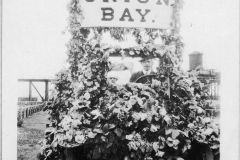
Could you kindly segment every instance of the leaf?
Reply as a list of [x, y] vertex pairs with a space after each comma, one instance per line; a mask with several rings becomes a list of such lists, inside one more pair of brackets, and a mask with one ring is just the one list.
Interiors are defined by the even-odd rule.
[[185, 153], [187, 149], [187, 146], [185, 144], [184, 147], [182, 149], [182, 153]]
[[111, 133], [110, 132], [109, 136], [108, 140], [109, 138], [109, 142], [112, 142], [110, 143], [114, 142], [114, 135]]
[[100, 158], [101, 155], [100, 148], [96, 147], [93, 153], [93, 159], [97, 159]]
[[211, 146], [211, 149], [217, 149], [221, 146], [218, 144], [214, 144], [216, 145]]
[[115, 145], [114, 145], [112, 145], [112, 151], [115, 155], [117, 151], [117, 149]]
[[175, 156], [176, 160], [184, 160], [184, 159], [180, 157], [176, 157]]
[[160, 49], [156, 49], [158, 50], [154, 51], [162, 57], [166, 52], [166, 50]]
[[142, 107], [143, 106], [143, 102], [141, 98], [137, 98], [137, 100], [138, 104]]
[[190, 104], [189, 109], [198, 109], [198, 107], [193, 105], [191, 105]]
[[50, 145], [54, 148], [56, 148], [58, 144], [58, 143], [59, 142], [55, 141]]
[[102, 130], [104, 134], [108, 133], [109, 129], [109, 124], [105, 124], [102, 129]]
[[116, 127], [117, 126], [113, 124], [109, 124], [109, 129], [112, 129]]
[[180, 132], [179, 130], [173, 130], [172, 133], [172, 138], [175, 139], [179, 136]]
[[123, 131], [121, 130], [123, 129], [117, 128], [113, 131], [120, 137], [121, 137]]
[[107, 138], [103, 136], [101, 136], [102, 141], [106, 142], [107, 140]]
[[184, 136], [188, 137], [188, 131], [183, 132], [182, 130], [181, 132]]
[[209, 145], [205, 144], [204, 143], [202, 150], [202, 151], [205, 155], [207, 160], [214, 160], [214, 157]]
[[48, 157], [49, 156], [52, 154], [52, 150], [48, 150], [47, 152], [48, 152], [46, 156]]
[[97, 134], [98, 133], [95, 133], [89, 132], [87, 136], [90, 138], [94, 138]]
[[97, 133], [103, 133], [103, 131], [99, 129], [94, 129], [93, 131]]
[[107, 148], [111, 147], [113, 144], [114, 143], [109, 143], [107, 146]]

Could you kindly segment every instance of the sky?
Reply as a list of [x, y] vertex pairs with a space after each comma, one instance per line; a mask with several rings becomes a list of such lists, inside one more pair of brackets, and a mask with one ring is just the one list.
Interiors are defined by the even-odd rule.
[[[63, 34], [68, 23], [68, 11], [66, 10], [66, 6], [69, 0], [40, 0], [42, 1], [34, 0], [10, 0], [5, 2], [5, 6], [3, 14], [9, 21], [3, 26], [3, 30], [7, 28], [8, 32], [4, 32], [8, 47], [9, 54], [5, 55], [15, 63], [13, 64], [17, 69], [16, 74], [18, 78], [47, 78], [54, 77], [58, 71], [67, 66], [66, 60], [67, 58], [66, 53], [67, 49], [65, 45], [69, 40], [70, 36], [68, 32]], [[189, 54], [195, 51], [203, 52], [203, 67], [207, 69], [221, 69], [221, 55], [230, 53], [228, 49], [231, 47], [231, 41], [227, 40], [226, 38], [233, 36], [235, 32], [229, 32], [226, 26], [232, 23], [231, 16], [231, 8], [234, 4], [229, 3], [226, 6], [226, 2], [222, 0], [185, 0], [184, 7], [181, 12], [181, 34], [185, 43], [184, 56], [184, 62], [182, 66], [183, 70], [188, 70], [189, 66]], [[28, 84], [24, 83], [19, 83], [18, 86], [19, 87], [18, 92], [19, 96], [28, 96]], [[34, 83], [42, 95], [44, 93], [44, 83]], [[109, 42], [109, 37], [106, 36], [102, 41]], [[33, 88], [33, 95], [38, 97], [37, 93]], [[123, 45], [129, 44], [130, 43], [125, 41]], [[224, 14], [227, 10], [230, 14]]]
[[[65, 66], [67, 66], [66, 61], [67, 57], [66, 53], [67, 49], [65, 44], [69, 41], [70, 37], [68, 33], [62, 34], [67, 25], [68, 12], [65, 7], [70, 0], [3, 0], [2, 41], [2, 67], [3, 77], [2, 82], [3, 98], [3, 128], [16, 125], [16, 119], [11, 117], [16, 117], [16, 101], [18, 96], [28, 96], [28, 84], [21, 82], [17, 82], [17, 78], [47, 78], [52, 77]], [[234, 141], [239, 142], [237, 136], [239, 132], [238, 127], [233, 122], [239, 122], [239, 53], [239, 0], [233, 0], [229, 1], [223, 0], [185, 0], [185, 4], [181, 13], [181, 25], [182, 23], [181, 33], [185, 44], [183, 69], [187, 70], [189, 66], [188, 55], [195, 51], [203, 52], [203, 67], [207, 69], [219, 69], [222, 77], [221, 82], [221, 92], [227, 96], [222, 96], [221, 103], [222, 109], [221, 116], [226, 117], [221, 123], [222, 126], [228, 126], [229, 129], [221, 133], [222, 143], [226, 149], [231, 148], [227, 154], [223, 155], [223, 159], [236, 159], [230, 157], [238, 155], [237, 143], [228, 144], [227, 142], [233, 142], [227, 137], [234, 137]], [[16, 136], [17, 128], [10, 131], [2, 133], [6, 144], [16, 144]], [[4, 154], [10, 156], [3, 159], [11, 159], [17, 151], [12, 151], [12, 147], [9, 145], [4, 147], [3, 154], [10, 150], [12, 154]], [[44, 84], [36, 84], [42, 95], [44, 94]], [[33, 90], [33, 96], [37, 96], [37, 92]]]
[[[9, 51], [11, 58], [18, 59], [18, 67], [22, 68], [18, 71], [19, 77], [25, 77], [29, 76], [40, 77], [51, 77], [64, 66], [67, 58], [65, 45], [70, 38], [68, 33], [62, 34], [67, 24], [68, 11], [66, 9], [66, 5], [69, 0], [40, 0], [20, 0], [18, 1], [11, 0], [4, 2], [11, 7], [5, 9], [6, 16], [10, 19], [8, 24], [4, 26], [10, 31], [6, 36], [12, 46]], [[204, 63], [204, 67], [210, 69], [219, 69], [220, 63], [218, 56], [224, 52], [231, 42], [225, 39], [225, 34], [229, 34], [229, 31], [226, 31], [226, 25], [231, 25], [232, 21], [230, 16], [224, 13], [227, 11], [231, 13], [231, 11], [223, 0], [185, 0], [185, 4], [181, 14], [181, 23], [182, 25], [181, 34], [186, 45], [184, 52], [184, 60], [183, 69], [188, 69], [188, 54], [194, 51], [199, 51], [203, 53]], [[229, 36], [231, 38], [231, 32]], [[212, 59], [216, 59], [213, 62]]]

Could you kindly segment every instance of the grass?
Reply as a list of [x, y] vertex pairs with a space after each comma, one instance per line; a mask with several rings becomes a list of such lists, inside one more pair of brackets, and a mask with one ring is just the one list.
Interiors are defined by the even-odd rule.
[[42, 111], [41, 112], [35, 113], [31, 116], [25, 119], [23, 119], [23, 123], [22, 127], [18, 127], [18, 131], [17, 150], [17, 160], [35, 160], [37, 159], [37, 155], [40, 151], [41, 146], [37, 143], [44, 138], [44, 132], [47, 122], [48, 124], [47, 117], [47, 113], [46, 113]]

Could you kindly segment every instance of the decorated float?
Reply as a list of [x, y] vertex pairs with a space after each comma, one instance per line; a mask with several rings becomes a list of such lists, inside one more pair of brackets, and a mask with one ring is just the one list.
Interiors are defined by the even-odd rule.
[[[219, 149], [219, 128], [205, 113], [206, 95], [194, 93], [194, 84], [198, 80], [194, 77], [186, 75], [181, 69], [182, 57], [184, 44], [179, 33], [180, 26], [179, 17], [179, 12], [183, 5], [182, 0], [85, 0], [72, 0], [67, 6], [70, 14], [68, 29], [72, 36], [68, 44], [68, 61], [70, 65], [69, 69], [63, 70], [57, 74], [55, 86], [57, 92], [52, 102], [47, 105], [45, 109], [50, 115], [49, 119], [51, 123], [45, 132], [45, 139], [42, 144], [41, 153], [37, 156], [41, 160], [63, 159], [72, 160], [82, 159], [111, 160], [184, 160], [213, 160]], [[156, 75], [142, 78], [150, 78], [150, 81], [138, 81], [139, 83], [129, 83], [122, 85], [112, 84], [107, 81], [107, 73], [117, 67], [108, 61], [110, 56], [127, 57], [151, 57], [160, 60]], [[115, 47], [101, 43], [101, 36], [108, 31], [114, 40], [123, 41], [126, 34], [131, 34], [136, 38], [137, 46], [128, 48]], [[161, 39], [161, 43], [155, 43], [155, 39]], [[147, 40], [143, 38], [143, 34], [148, 36]]]

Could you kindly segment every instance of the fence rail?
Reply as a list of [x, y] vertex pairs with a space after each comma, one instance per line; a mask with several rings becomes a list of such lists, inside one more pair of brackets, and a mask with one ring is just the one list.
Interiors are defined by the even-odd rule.
[[18, 101], [17, 105], [18, 103], [18, 107], [23, 107], [31, 105], [36, 105], [44, 103], [44, 102], [30, 101]]

